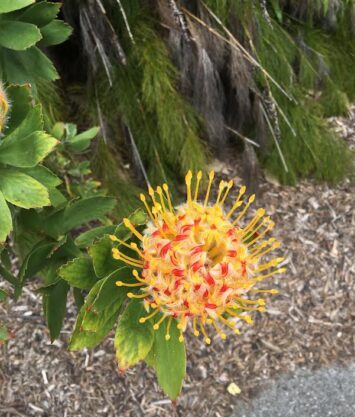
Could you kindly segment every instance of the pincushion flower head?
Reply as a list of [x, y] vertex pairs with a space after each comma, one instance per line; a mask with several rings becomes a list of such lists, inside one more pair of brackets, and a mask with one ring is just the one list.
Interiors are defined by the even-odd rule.
[[167, 323], [165, 339], [169, 341], [172, 320], [176, 320], [180, 334], [179, 341], [184, 341], [183, 333], [191, 326], [194, 336], [201, 335], [207, 344], [211, 343], [211, 331], [225, 340], [227, 328], [239, 335], [239, 324], [241, 320], [252, 324], [251, 312], [256, 311], [265, 311], [265, 300], [261, 297], [263, 293], [277, 294], [276, 289], [259, 289], [255, 286], [272, 275], [284, 272], [285, 268], [277, 268], [284, 258], [262, 261], [264, 256], [281, 245], [273, 238], [267, 238], [268, 233], [275, 225], [260, 207], [250, 221], [241, 226], [242, 219], [249, 207], [254, 202], [255, 194], [245, 199], [246, 187], [241, 187], [230, 210], [223, 209], [228, 195], [233, 186], [233, 181], [220, 181], [216, 200], [211, 202], [209, 198], [214, 177], [214, 171], [210, 172], [206, 195], [201, 197], [198, 192], [203, 172], [198, 172], [194, 179], [190, 170], [186, 176], [187, 202], [179, 206], [173, 207], [167, 184], [154, 190], [149, 187], [149, 197], [141, 194], [141, 199], [151, 220], [144, 231], [138, 231], [128, 219], [124, 219], [124, 224], [140, 242], [128, 244], [111, 235], [112, 240], [133, 250], [137, 256], [128, 255], [118, 248], [113, 248], [113, 258], [121, 260], [134, 267], [133, 274], [136, 282], [126, 283], [118, 280], [116, 285], [132, 287], [132, 291], [127, 294], [129, 298], [142, 299], [147, 314], [139, 318], [140, 323], [150, 321], [155, 331], [166, 319]]

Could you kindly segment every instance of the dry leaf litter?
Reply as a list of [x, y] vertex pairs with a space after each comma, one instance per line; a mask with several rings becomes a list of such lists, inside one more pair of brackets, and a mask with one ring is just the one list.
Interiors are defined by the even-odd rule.
[[[282, 292], [268, 301], [268, 313], [256, 313], [254, 327], [243, 325], [242, 336], [231, 335], [226, 341], [214, 340], [211, 346], [206, 346], [198, 339], [187, 337], [188, 364], [187, 375], [182, 394], [175, 407], [159, 388], [152, 370], [141, 364], [123, 374], [118, 374], [113, 347], [113, 334], [94, 350], [79, 352], [67, 352], [67, 343], [75, 319], [76, 309], [71, 299], [65, 326], [59, 340], [51, 344], [43, 317], [40, 297], [35, 292], [35, 283], [28, 286], [19, 302], [0, 305], [0, 321], [6, 321], [14, 336], [0, 352], [0, 416], [81, 417], [93, 416], [122, 417], [153, 416], [216, 417], [229, 416], [235, 405], [235, 396], [247, 400], [268, 384], [270, 380], [282, 372], [291, 372], [300, 367], [317, 368], [331, 364], [347, 364], [355, 359], [354, 345], [355, 298], [354, 283], [355, 203], [354, 184], [347, 180], [337, 187], [317, 184], [311, 181], [304, 181], [296, 187], [285, 187], [270, 179], [262, 180], [257, 204], [267, 209], [276, 223], [274, 235], [284, 243], [279, 254], [286, 258], [288, 273], [273, 279], [274, 286]], [[331, 123], [355, 150], [355, 109], [349, 119], [333, 118]], [[234, 178], [236, 184], [241, 184], [238, 167], [219, 163], [214, 163], [220, 179]]]

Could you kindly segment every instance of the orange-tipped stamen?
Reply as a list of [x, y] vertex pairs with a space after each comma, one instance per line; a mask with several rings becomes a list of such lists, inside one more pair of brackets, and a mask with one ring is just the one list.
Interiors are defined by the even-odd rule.
[[192, 199], [196, 202], [197, 201], [199, 188], [200, 182], [202, 178], [202, 171], [199, 171], [196, 176], [197, 180], [195, 188], [194, 199]]
[[132, 299], [132, 298], [136, 299], [140, 299], [144, 298], [149, 297], [150, 293], [136, 294], [130, 292], [130, 293], [127, 294], [127, 297]]
[[279, 294], [280, 291], [276, 289], [250, 289], [249, 291], [256, 293], [264, 293], [275, 294]]
[[264, 237], [264, 235], [270, 231], [274, 226], [274, 222], [272, 221], [268, 223], [265, 229], [252, 240], [245, 245], [248, 247], [249, 247], [253, 245], [253, 244], [259, 240]]
[[226, 184], [224, 180], [221, 180], [219, 186], [218, 193], [215, 205], [218, 205], [220, 199], [223, 191], [226, 186]]
[[174, 210], [172, 206], [169, 190], [168, 186], [167, 184], [163, 184], [163, 189], [165, 192], [167, 198], [168, 204], [170, 211], [170, 212], [174, 212]]
[[234, 184], [233, 180], [231, 180], [227, 183], [227, 187], [224, 195], [221, 201], [220, 202], [220, 206], [224, 206], [223, 205], [230, 191]]
[[260, 281], [265, 279], [276, 274], [280, 274], [284, 273], [287, 269], [288, 268], [280, 268], [276, 270], [264, 275], [259, 276], [255, 278], [258, 281]]
[[166, 212], [167, 211], [166, 206], [164, 200], [162, 188], [159, 185], [157, 188], [157, 192], [159, 196], [159, 198], [161, 202], [163, 212]]
[[245, 194], [246, 190], [246, 187], [244, 186], [242, 186], [239, 191], [239, 193], [237, 198], [231, 209], [228, 213], [226, 217], [227, 219], [230, 218], [234, 211], [242, 205], [242, 201], [240, 201], [241, 197]]
[[155, 309], [154, 311], [147, 316], [139, 318], [139, 323], [143, 324], [148, 320], [155, 316], [159, 311], [159, 309]]
[[242, 238], [244, 242], [250, 239], [256, 233], [260, 230], [260, 228], [270, 221], [270, 217], [266, 217], [257, 225], [255, 224], [251, 229], [250, 228], [246, 234], [243, 230], [243, 238]]
[[254, 216], [250, 221], [243, 229], [243, 234], [246, 234], [250, 228], [254, 227], [254, 226], [258, 221], [261, 218], [265, 215], [265, 211], [263, 208], [259, 208]]
[[153, 330], [158, 330], [163, 321], [167, 318], [167, 315], [163, 314], [161, 318], [153, 325]]
[[233, 222], [232, 224], [234, 225], [238, 224], [240, 220], [244, 215], [248, 209], [250, 205], [254, 202], [255, 198], [255, 194], [254, 194], [250, 196], [247, 203], [242, 211], [238, 216]]
[[212, 324], [220, 338], [223, 340], [225, 340], [227, 338], [226, 334], [222, 332], [220, 328], [219, 328], [214, 320], [212, 320]]
[[124, 254], [117, 249], [118, 248], [113, 248], [112, 251], [114, 259], [118, 260], [122, 260], [124, 262], [129, 264], [133, 266], [143, 267], [143, 262], [142, 262], [137, 259], [132, 258], [127, 255]]
[[258, 268], [253, 271], [254, 273], [259, 272], [261, 272], [268, 269], [272, 267], [276, 267], [277, 266], [286, 259], [282, 258], [276, 258], [264, 264], [259, 265]]
[[211, 340], [208, 336], [204, 327], [203, 322], [202, 324], [202, 319], [200, 319], [199, 324], [201, 332], [204, 337], [204, 339], [205, 343], [209, 345], [210, 343], [211, 345]]
[[191, 206], [192, 198], [191, 192], [191, 188], [192, 172], [189, 170], [185, 177], [185, 180], [187, 192], [187, 202], [189, 206]]
[[137, 231], [128, 218], [124, 218], [123, 221], [124, 225], [135, 235], [138, 239], [143, 240], [143, 236]]
[[157, 225], [156, 221], [156, 217], [154, 216], [153, 215], [149, 206], [146, 200], [146, 198], [144, 194], [140, 194], [140, 199], [143, 203], [148, 214], [153, 223]]
[[211, 189], [211, 188], [215, 174], [214, 171], [210, 171], [209, 176], [209, 181], [208, 185], [204, 202], [204, 207], [206, 207], [208, 202]]
[[139, 275], [137, 270], [133, 270], [132, 273], [132, 274], [139, 282], [146, 283], [146, 282], [143, 278], [139, 277]]
[[123, 286], [126, 287], [137, 287], [145, 285], [146, 284], [140, 283], [126, 283], [122, 281], [116, 281], [116, 286], [123, 287]]
[[171, 339], [170, 330], [173, 318], [172, 317], [171, 315], [168, 320], [167, 328], [165, 336], [165, 340], [167, 340], [167, 341]]
[[[236, 312], [230, 309], [226, 309], [227, 313], [246, 322], [247, 324], [252, 325], [254, 323], [251, 317], [251, 316], [239, 314]], [[238, 308], [238, 306], [234, 306], [233, 308]]]

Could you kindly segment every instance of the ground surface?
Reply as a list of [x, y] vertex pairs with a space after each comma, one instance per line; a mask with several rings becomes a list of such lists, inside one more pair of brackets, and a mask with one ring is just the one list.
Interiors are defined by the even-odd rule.
[[[15, 336], [0, 353], [0, 417], [26, 416], [71, 417], [104, 416], [111, 417], [170, 416], [174, 414], [186, 417], [227, 417], [241, 406], [242, 400], [249, 400], [270, 384], [271, 379], [283, 373], [292, 372], [301, 367], [314, 369], [331, 364], [349, 364], [354, 358], [355, 293], [354, 288], [355, 190], [348, 180], [334, 188], [306, 181], [294, 188], [280, 186], [272, 180], [264, 180], [261, 185], [258, 205], [266, 208], [277, 224], [274, 234], [283, 244], [280, 254], [287, 258], [288, 273], [273, 280], [274, 286], [280, 289], [282, 293], [268, 301], [268, 313], [257, 314], [253, 328], [245, 326], [241, 337], [231, 336], [224, 342], [216, 340], [208, 348], [197, 339], [188, 338], [188, 375], [175, 411], [159, 389], [152, 371], [141, 364], [123, 376], [117, 373], [111, 336], [93, 351], [71, 353], [66, 350], [68, 337], [74, 322], [75, 308], [71, 305], [65, 327], [60, 339], [51, 346], [43, 319], [40, 300], [34, 291], [35, 286], [27, 288], [19, 302], [0, 307], [0, 320], [7, 321]], [[352, 145], [355, 143], [355, 117], [347, 123], [335, 119], [334, 123]], [[237, 184], [241, 182], [236, 168], [220, 166], [219, 178], [234, 178]], [[236, 398], [229, 393], [228, 387], [231, 383], [237, 384], [243, 392]]]
[[233, 413], [232, 417], [351, 417], [355, 416], [355, 365], [347, 369], [336, 368], [334, 369], [322, 369], [315, 372], [306, 371], [298, 372], [291, 376], [281, 378], [274, 384], [253, 400], [251, 407], [244, 407], [240, 408]]

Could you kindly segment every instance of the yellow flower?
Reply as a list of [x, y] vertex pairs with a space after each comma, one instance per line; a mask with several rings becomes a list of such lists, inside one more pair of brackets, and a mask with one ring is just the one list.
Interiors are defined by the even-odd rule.
[[[135, 251], [138, 257], [131, 257], [116, 248], [112, 249], [114, 258], [119, 259], [134, 267], [142, 269], [140, 275], [136, 270], [132, 271], [137, 283], [116, 282], [117, 286], [141, 287], [139, 293], [128, 292], [128, 298], [144, 299], [148, 316], [139, 318], [142, 324], [154, 316], [153, 327], [156, 331], [163, 321], [167, 320], [166, 340], [170, 340], [170, 327], [173, 319], [177, 319], [180, 332], [179, 340], [183, 342], [183, 333], [191, 321], [194, 335], [202, 334], [206, 343], [211, 343], [207, 326], [214, 329], [223, 340], [227, 337], [222, 327], [226, 327], [239, 334], [237, 326], [239, 319], [252, 324], [251, 316], [244, 312], [265, 311], [265, 300], [261, 298], [255, 300], [247, 298], [248, 293], [278, 293], [273, 289], [254, 289], [257, 283], [275, 274], [284, 272], [286, 268], [277, 268], [284, 258], [277, 258], [262, 264], [260, 259], [271, 250], [281, 246], [274, 238], [263, 239], [274, 225], [263, 209], [258, 209], [252, 219], [242, 227], [239, 222], [255, 199], [254, 195], [243, 201], [246, 189], [242, 186], [231, 209], [227, 213], [223, 209], [223, 205], [234, 182], [221, 181], [216, 202], [212, 204], [208, 203], [215, 172], [210, 172], [207, 191], [203, 201], [199, 200], [199, 187], [202, 177], [202, 172], [197, 173], [194, 187], [191, 186], [193, 176], [190, 170], [186, 176], [187, 202], [177, 207], [173, 208], [167, 184], [155, 190], [149, 187], [150, 205], [143, 193], [140, 197], [151, 220], [142, 235], [128, 219], [124, 219], [124, 224], [141, 242], [140, 247], [134, 243], [128, 244], [111, 235], [113, 240]], [[159, 320], [154, 317], [160, 313]]]

